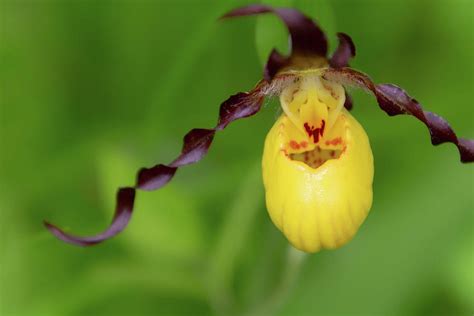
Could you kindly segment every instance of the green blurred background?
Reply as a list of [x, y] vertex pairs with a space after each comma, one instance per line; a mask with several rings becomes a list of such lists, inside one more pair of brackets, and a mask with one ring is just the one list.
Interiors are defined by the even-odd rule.
[[[472, 315], [474, 311], [474, 173], [471, 165], [462, 165], [454, 145], [431, 146], [426, 128], [412, 117], [389, 117], [379, 110], [374, 100], [364, 93], [354, 92], [355, 106], [353, 112], [369, 134], [375, 158], [374, 201], [372, 211], [354, 240], [343, 248], [304, 257], [292, 250], [271, 222], [265, 210], [260, 162], [264, 137], [279, 113], [278, 104], [270, 100], [256, 117], [236, 122], [217, 135], [208, 156], [200, 164], [180, 170], [172, 183], [157, 192], [138, 192], [135, 214], [126, 232], [96, 247], [78, 248], [58, 241], [41, 226], [45, 218], [73, 232], [91, 235], [105, 228], [113, 213], [116, 187], [133, 184], [137, 168], [174, 159], [181, 147], [182, 136], [192, 127], [210, 127], [215, 124], [220, 102], [235, 92], [250, 89], [261, 76], [263, 59], [273, 42], [283, 48], [287, 37], [281, 24], [272, 17], [217, 21], [218, 17], [230, 9], [250, 2], [234, 0], [178, 1], [39, 1], [1, 1], [0, 14], [1, 178], [0, 315], [428, 315]], [[444, 116], [461, 136], [474, 137], [472, 94], [474, 83], [474, 4], [471, 0], [441, 1], [307, 1], [266, 1], [271, 4], [296, 6], [315, 19], [327, 30], [333, 50], [336, 30], [350, 33], [358, 47], [358, 55], [351, 65], [370, 74], [377, 81], [400, 84], [430, 110]]]

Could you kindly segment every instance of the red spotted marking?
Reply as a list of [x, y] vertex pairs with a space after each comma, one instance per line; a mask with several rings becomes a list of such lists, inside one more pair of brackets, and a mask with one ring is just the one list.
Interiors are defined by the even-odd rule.
[[291, 148], [296, 150], [300, 149], [300, 145], [296, 142], [297, 141], [291, 140], [289, 144]]
[[323, 136], [325, 127], [325, 120], [322, 120], [321, 125], [319, 128], [314, 128], [314, 126], [310, 126], [307, 121], [304, 123], [304, 127], [307, 134], [310, 139], [312, 137], [315, 144], [319, 142], [319, 138]]
[[302, 148], [306, 148], [308, 144], [306, 141], [302, 141], [300, 144], [300, 145]]
[[337, 145], [342, 144], [342, 138], [340, 137], [336, 137], [338, 138], [335, 138], [331, 140], [325, 141], [326, 145], [332, 145], [336, 146]]
[[333, 89], [329, 86], [323, 83], [324, 88], [329, 91], [332, 97], [337, 100], [339, 99], [339, 97]]

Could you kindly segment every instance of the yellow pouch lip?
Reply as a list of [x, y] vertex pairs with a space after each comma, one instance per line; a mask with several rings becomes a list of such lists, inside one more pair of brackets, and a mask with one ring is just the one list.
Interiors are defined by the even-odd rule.
[[292, 159], [285, 134], [285, 124], [292, 124], [284, 114], [277, 121], [267, 136], [262, 163], [263, 178], [265, 187], [267, 208], [272, 221], [294, 247], [306, 252], [314, 253], [324, 249], [336, 249], [346, 244], [356, 235], [357, 231], [369, 212], [372, 202], [373, 158], [367, 136], [361, 125], [346, 110], [342, 110], [341, 116], [344, 121], [345, 149], [338, 159], [329, 159], [317, 168], [310, 167], [305, 162]]

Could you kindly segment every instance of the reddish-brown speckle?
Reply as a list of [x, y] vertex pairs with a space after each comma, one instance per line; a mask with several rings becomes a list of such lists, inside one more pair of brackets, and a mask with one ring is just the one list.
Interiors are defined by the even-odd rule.
[[308, 144], [306, 141], [302, 141], [300, 144], [300, 145], [302, 148], [306, 148]]
[[323, 83], [324, 88], [326, 88], [330, 93], [333, 98], [337, 100], [338, 98], [338, 96], [333, 89], [329, 86]]
[[305, 122], [304, 125], [305, 130], [308, 135], [308, 137], [311, 137], [312, 136], [313, 128], [315, 127], [311, 126], [311, 128], [307, 122]]
[[291, 140], [289, 144], [291, 148], [296, 150], [300, 149], [300, 145], [296, 142], [297, 141]]
[[342, 138], [340, 137], [336, 137], [338, 138], [335, 138], [331, 140], [325, 141], [326, 145], [338, 145], [342, 143]]
[[319, 128], [314, 128], [314, 126], [308, 126], [310, 125], [306, 122], [305, 121], [304, 126], [306, 133], [307, 133], [309, 138], [313, 137], [313, 142], [318, 144], [320, 136], [323, 136], [325, 127], [325, 120], [322, 120], [321, 125]]

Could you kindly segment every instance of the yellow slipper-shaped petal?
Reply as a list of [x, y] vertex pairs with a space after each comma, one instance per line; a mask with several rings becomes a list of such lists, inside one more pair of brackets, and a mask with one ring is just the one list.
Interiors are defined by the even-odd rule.
[[[316, 252], [322, 249], [336, 249], [351, 240], [365, 219], [370, 209], [372, 202], [373, 159], [368, 137], [359, 123], [346, 110], [334, 104], [344, 102], [341, 90], [334, 94], [336, 102], [332, 103], [325, 99], [327, 90], [334, 91], [330, 87], [322, 88], [320, 84], [324, 79], [312, 78], [318, 85], [300, 83], [284, 90], [280, 99], [285, 112], [275, 123], [266, 138], [262, 164], [267, 208], [273, 222], [295, 247], [306, 252]], [[320, 129], [321, 123], [326, 126], [326, 130], [314, 132], [316, 126]], [[332, 118], [331, 126], [326, 122]], [[312, 127], [305, 130], [304, 125]]]

